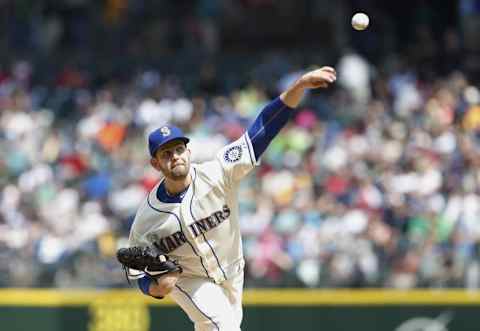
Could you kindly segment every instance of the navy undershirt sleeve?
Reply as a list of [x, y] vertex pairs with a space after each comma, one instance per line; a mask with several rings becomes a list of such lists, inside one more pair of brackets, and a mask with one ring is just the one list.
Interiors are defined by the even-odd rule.
[[147, 275], [139, 279], [138, 280], [138, 285], [141, 291], [146, 295], [151, 296], [158, 299], [163, 299], [163, 297], [156, 297], [152, 296], [149, 292], [149, 288], [151, 283], [153, 280], [150, 276]]
[[140, 289], [144, 294], [149, 295], [149, 287], [152, 281], [152, 278], [148, 276], [145, 276], [139, 279], [138, 280], [138, 285]]
[[252, 124], [248, 127], [247, 131], [254, 150], [255, 158], [257, 161], [273, 139], [286, 124], [290, 118], [293, 111], [293, 109], [284, 104], [279, 97], [278, 97], [265, 106]]

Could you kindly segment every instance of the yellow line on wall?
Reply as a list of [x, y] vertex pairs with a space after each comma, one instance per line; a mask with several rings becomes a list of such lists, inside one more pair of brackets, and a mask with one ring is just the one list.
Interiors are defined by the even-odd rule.
[[[243, 301], [245, 306], [253, 305], [276, 306], [330, 306], [355, 305], [359, 306], [374, 305], [480, 305], [480, 291], [450, 290], [413, 290], [409, 291], [395, 290], [356, 290], [340, 289], [336, 290], [280, 289], [250, 289], [245, 291]], [[63, 306], [86, 306], [99, 300], [108, 302], [112, 304], [122, 304], [133, 301], [154, 305], [175, 305], [171, 299], [158, 300], [147, 297], [132, 289], [124, 290], [76, 290], [12, 289], [0, 289], [0, 306], [58, 307]]]
[[244, 300], [245, 304], [266, 305], [299, 306], [326, 305], [434, 305], [480, 305], [480, 292], [469, 292], [462, 290], [446, 290], [442, 291], [426, 290], [413, 290], [409, 291], [395, 290], [350, 290], [346, 289], [328, 290], [307, 290], [288, 289], [284, 290], [270, 290], [248, 291], [244, 294]]

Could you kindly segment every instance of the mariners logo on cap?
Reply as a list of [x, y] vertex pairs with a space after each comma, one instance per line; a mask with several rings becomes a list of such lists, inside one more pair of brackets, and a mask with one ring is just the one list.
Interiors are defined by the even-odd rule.
[[232, 163], [237, 161], [240, 160], [240, 159], [242, 155], [242, 150], [241, 146], [236, 145], [238, 146], [233, 146], [227, 149], [224, 154], [224, 160]]
[[171, 133], [171, 131], [169, 127], [165, 126], [163, 127], [161, 127], [160, 130], [161, 134], [165, 137], [170, 135]]

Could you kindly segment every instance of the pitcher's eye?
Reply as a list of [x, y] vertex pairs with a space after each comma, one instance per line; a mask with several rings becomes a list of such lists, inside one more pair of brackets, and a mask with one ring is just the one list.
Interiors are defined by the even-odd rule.
[[180, 146], [176, 148], [176, 152], [179, 154], [180, 154], [184, 153], [186, 149], [185, 146]]
[[165, 151], [161, 153], [161, 158], [164, 159], [170, 159], [172, 155], [173, 155], [171, 151]]

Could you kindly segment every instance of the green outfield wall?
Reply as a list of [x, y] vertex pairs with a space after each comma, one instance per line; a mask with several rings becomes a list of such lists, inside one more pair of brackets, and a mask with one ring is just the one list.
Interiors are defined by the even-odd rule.
[[[289, 290], [247, 290], [244, 297], [244, 320], [241, 329], [251, 331], [296, 331], [319, 330], [346, 331], [480, 331], [480, 292], [468, 292], [460, 290], [438, 291], [352, 290]], [[17, 331], [34, 330], [39, 331], [163, 331], [194, 330], [185, 314], [169, 300], [155, 300], [144, 296], [133, 290], [93, 291], [71, 291], [6, 289], [0, 291], [0, 330]]]

